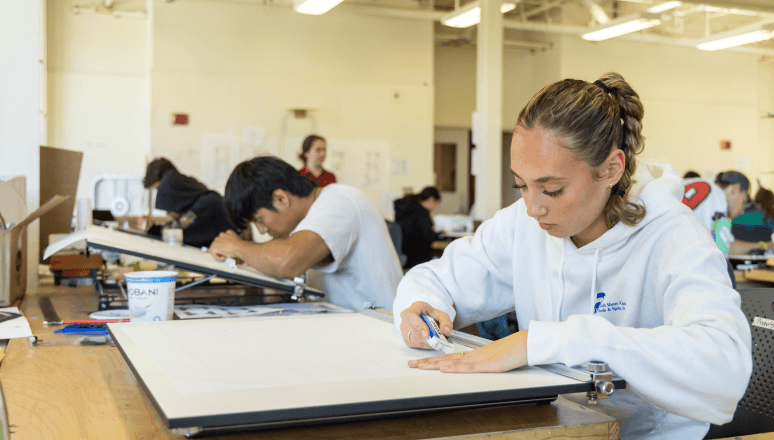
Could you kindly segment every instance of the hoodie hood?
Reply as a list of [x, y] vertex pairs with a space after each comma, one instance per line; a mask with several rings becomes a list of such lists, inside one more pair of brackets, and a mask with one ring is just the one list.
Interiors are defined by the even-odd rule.
[[179, 213], [183, 213], [191, 208], [199, 198], [211, 192], [208, 188], [194, 178], [183, 175], [174, 170], [169, 170], [164, 174], [158, 188], [157, 193], [155, 207], [162, 210]]
[[395, 218], [396, 222], [404, 218], [407, 218], [427, 210], [418, 203], [409, 202], [402, 198], [394, 201]]
[[[633, 179], [634, 183], [628, 195], [628, 200], [637, 204], [646, 206], [646, 216], [637, 224], [631, 227], [620, 221], [612, 228], [594, 241], [575, 251], [580, 254], [593, 254], [599, 252], [603, 254], [615, 251], [624, 245], [630, 236], [664, 215], [674, 213], [676, 209], [683, 209], [682, 199], [684, 191], [682, 180], [670, 164], [650, 164], [638, 161], [637, 168]], [[561, 240], [569, 241], [569, 248], [575, 248], [569, 237]]]

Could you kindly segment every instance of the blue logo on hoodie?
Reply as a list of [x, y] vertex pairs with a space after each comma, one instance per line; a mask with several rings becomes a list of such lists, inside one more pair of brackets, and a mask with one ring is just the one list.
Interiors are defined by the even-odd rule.
[[605, 293], [603, 292], [601, 292], [597, 294], [597, 300], [594, 307], [594, 314], [596, 314], [605, 297]]
[[603, 291], [597, 294], [597, 300], [594, 306], [594, 310], [593, 314], [609, 312], [618, 311], [623, 311], [626, 307], [626, 303], [623, 301], [613, 302], [615, 303], [607, 302], [605, 304], [604, 300], [606, 295]]

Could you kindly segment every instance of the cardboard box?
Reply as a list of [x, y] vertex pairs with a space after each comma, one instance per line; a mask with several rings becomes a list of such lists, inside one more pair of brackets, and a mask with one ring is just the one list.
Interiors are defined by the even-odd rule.
[[63, 202], [67, 197], [56, 196], [32, 213], [26, 216], [26, 180], [22, 175], [8, 180], [0, 180], [0, 216], [2, 216], [0, 232], [0, 306], [7, 306], [22, 298], [26, 291], [27, 279], [27, 225]]

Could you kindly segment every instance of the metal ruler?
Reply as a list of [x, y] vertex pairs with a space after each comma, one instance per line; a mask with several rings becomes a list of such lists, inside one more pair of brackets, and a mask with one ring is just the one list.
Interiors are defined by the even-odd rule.
[[51, 301], [49, 296], [46, 295], [38, 297], [38, 302], [46, 322], [60, 322], [61, 320], [58, 315]]

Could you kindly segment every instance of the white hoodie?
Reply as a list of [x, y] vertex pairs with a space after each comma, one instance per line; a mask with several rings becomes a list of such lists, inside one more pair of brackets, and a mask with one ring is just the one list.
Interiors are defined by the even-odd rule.
[[741, 310], [739, 294], [732, 289], [725, 260], [698, 217], [681, 202], [684, 185], [671, 166], [639, 163], [630, 195], [646, 205], [647, 216], [633, 228], [620, 222], [593, 242], [578, 249], [569, 238], [554, 238], [541, 229], [537, 221], [527, 215], [523, 199], [497, 213], [494, 218], [482, 224], [474, 236], [457, 240], [447, 247], [442, 258], [413, 268], [401, 281], [393, 307], [396, 327], [400, 326], [400, 313], [416, 301], [423, 301], [449, 314], [455, 329], [492, 318], [515, 308], [520, 329], [529, 329], [527, 345], [529, 365], [561, 363], [572, 367], [595, 359], [607, 362], [611, 370], [628, 382], [628, 390], [619, 390], [595, 407], [621, 420], [622, 438], [702, 439], [710, 423], [722, 424], [731, 420], [737, 404], [745, 392], [752, 371], [750, 326]]

